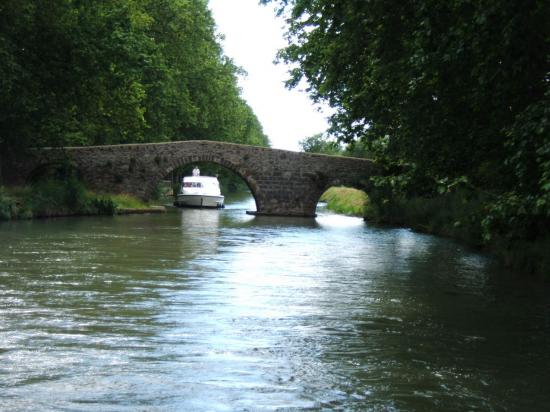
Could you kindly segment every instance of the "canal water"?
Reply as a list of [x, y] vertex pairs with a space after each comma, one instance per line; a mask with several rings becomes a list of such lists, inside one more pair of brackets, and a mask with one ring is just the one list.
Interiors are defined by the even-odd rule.
[[233, 203], [223, 210], [176, 210], [165, 214], [24, 221], [0, 223], [0, 411], [293, 411], [306, 410], [395, 411], [550, 411], [550, 288], [544, 284], [501, 271], [490, 259], [451, 241], [402, 229], [375, 228], [356, 218], [334, 215], [321, 209], [316, 219], [252, 217], [244, 213], [254, 204], [250, 199]]

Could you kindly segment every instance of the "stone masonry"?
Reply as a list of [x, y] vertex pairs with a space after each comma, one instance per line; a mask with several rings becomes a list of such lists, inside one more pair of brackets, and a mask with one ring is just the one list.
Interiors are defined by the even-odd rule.
[[164, 143], [37, 149], [23, 159], [4, 159], [3, 177], [6, 183], [23, 184], [41, 167], [68, 160], [76, 167], [87, 186], [94, 190], [115, 193], [131, 193], [145, 200], [153, 194], [159, 182], [177, 167], [196, 162], [211, 162], [222, 165], [239, 175], [248, 185], [256, 201], [257, 214], [293, 216], [314, 216], [318, 199], [328, 187], [338, 185], [353, 185], [375, 172], [375, 165], [371, 160], [305, 153], [212, 141], [181, 141]]

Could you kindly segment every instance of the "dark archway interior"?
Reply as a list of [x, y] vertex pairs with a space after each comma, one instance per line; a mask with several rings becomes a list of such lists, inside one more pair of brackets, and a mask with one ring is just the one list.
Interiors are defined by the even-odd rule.
[[25, 183], [30, 185], [46, 180], [66, 180], [69, 178], [73, 178], [80, 179], [81, 177], [80, 172], [73, 163], [65, 161], [57, 161], [43, 164], [34, 169], [26, 176]]
[[217, 163], [208, 161], [197, 161], [184, 164], [172, 170], [163, 180], [161, 184], [161, 192], [167, 196], [174, 196], [178, 193], [183, 177], [192, 175], [193, 169], [198, 166], [201, 176], [214, 176], [218, 178], [222, 194], [227, 197], [233, 195], [246, 193], [250, 193], [253, 197], [257, 206], [257, 201], [255, 193], [242, 176], [236, 172], [227, 167]]

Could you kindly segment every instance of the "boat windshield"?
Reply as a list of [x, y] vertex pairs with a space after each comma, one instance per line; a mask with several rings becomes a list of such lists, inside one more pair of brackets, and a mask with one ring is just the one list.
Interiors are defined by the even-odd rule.
[[184, 182], [183, 185], [183, 187], [194, 187], [198, 188], [202, 187], [202, 183], [198, 182]]

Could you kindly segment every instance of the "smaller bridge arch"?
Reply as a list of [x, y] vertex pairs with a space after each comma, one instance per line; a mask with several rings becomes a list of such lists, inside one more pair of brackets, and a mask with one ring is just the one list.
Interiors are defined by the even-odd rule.
[[352, 184], [371, 175], [376, 172], [376, 165], [371, 160], [354, 158], [295, 152], [277, 149], [221, 142], [197, 140], [163, 143], [35, 149], [21, 158], [6, 159], [2, 164], [4, 180], [9, 184], [22, 183], [39, 167], [45, 164], [68, 160], [79, 170], [82, 178], [88, 186], [94, 190], [119, 193], [130, 193], [144, 199], [150, 198], [155, 191], [158, 183], [173, 170], [182, 165], [195, 162], [210, 162], [222, 165], [239, 175], [249, 186], [256, 200], [257, 214], [293, 216], [314, 216], [318, 199], [328, 187], [341, 184]]

